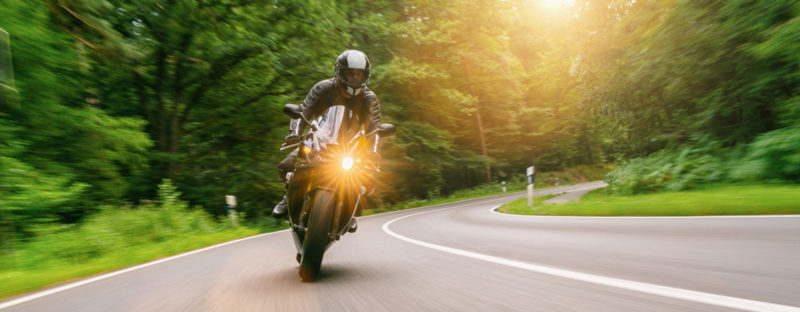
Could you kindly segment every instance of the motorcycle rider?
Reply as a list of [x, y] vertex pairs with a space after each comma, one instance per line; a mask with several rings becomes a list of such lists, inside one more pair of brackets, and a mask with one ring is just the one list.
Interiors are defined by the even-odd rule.
[[[309, 121], [318, 116], [331, 106], [336, 105], [344, 105], [354, 110], [358, 115], [367, 134], [377, 128], [380, 120], [380, 103], [374, 92], [367, 87], [370, 76], [371, 65], [367, 56], [363, 52], [356, 50], [346, 50], [337, 57], [335, 68], [335, 77], [321, 81], [314, 85], [307, 95], [301, 106], [304, 117]], [[279, 177], [284, 183], [288, 183], [286, 175], [293, 170], [297, 160], [298, 150], [296, 149], [289, 154], [278, 166]], [[284, 139], [287, 145], [294, 144], [300, 141], [301, 137], [295, 133], [302, 133], [307, 124], [301, 118], [298, 123], [290, 123], [290, 134]], [[287, 216], [287, 198], [285, 194], [283, 198], [272, 210], [272, 216], [279, 219]], [[352, 219], [352, 225], [349, 231], [354, 233], [357, 228], [356, 222]], [[372, 157], [379, 158], [377, 154]]]

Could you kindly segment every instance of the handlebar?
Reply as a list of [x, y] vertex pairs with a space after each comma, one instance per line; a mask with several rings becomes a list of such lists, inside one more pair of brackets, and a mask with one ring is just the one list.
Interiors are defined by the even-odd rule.
[[297, 148], [300, 144], [300, 142], [299, 142], [287, 146], [284, 142], [280, 148], [280, 151], [288, 150], [290, 149]]

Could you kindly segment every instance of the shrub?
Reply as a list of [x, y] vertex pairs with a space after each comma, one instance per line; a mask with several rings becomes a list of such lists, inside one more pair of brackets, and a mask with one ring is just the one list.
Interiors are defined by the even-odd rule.
[[201, 209], [189, 210], [187, 204], [179, 199], [180, 194], [168, 179], [159, 186], [159, 201], [146, 203], [136, 208], [128, 207], [102, 207], [98, 213], [91, 216], [80, 225], [43, 226], [37, 229], [37, 238], [22, 248], [15, 264], [20, 268], [32, 268], [47, 262], [55, 262], [78, 263], [102, 256], [116, 249], [131, 246], [145, 245], [200, 233], [208, 233], [218, 231], [221, 226]]
[[716, 143], [663, 150], [646, 157], [633, 159], [623, 162], [617, 169], [610, 172], [606, 177], [610, 192], [623, 195], [642, 193], [665, 190], [683, 190], [695, 188], [701, 185], [724, 181], [729, 182], [755, 182], [769, 180], [775, 181], [796, 182], [800, 181], [800, 125], [795, 125], [761, 134], [749, 144], [730, 148], [722, 148]]
[[740, 166], [733, 170], [732, 174], [736, 179], [750, 180], [759, 179], [796, 181], [800, 180], [800, 125], [793, 126], [784, 128], [765, 133], [758, 136], [749, 146], [745, 157]]
[[643, 158], [636, 158], [624, 162], [616, 169], [612, 171], [606, 176], [606, 180], [609, 184], [609, 192], [625, 195], [665, 190], [670, 190], [674, 191], [694, 188], [700, 185], [710, 183], [722, 181], [728, 177], [728, 168], [731, 162], [730, 157], [732, 150], [718, 147], [715, 143], [699, 147], [693, 146], [676, 149], [666, 149]]

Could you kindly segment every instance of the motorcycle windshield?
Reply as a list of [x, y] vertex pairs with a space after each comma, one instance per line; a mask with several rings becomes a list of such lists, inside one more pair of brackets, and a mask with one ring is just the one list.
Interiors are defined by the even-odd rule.
[[329, 108], [321, 115], [319, 123], [319, 130], [315, 134], [320, 144], [323, 148], [327, 148], [327, 145], [334, 144], [344, 145], [348, 142], [355, 136], [359, 129], [360, 124], [357, 115], [353, 110], [341, 105], [334, 105]]

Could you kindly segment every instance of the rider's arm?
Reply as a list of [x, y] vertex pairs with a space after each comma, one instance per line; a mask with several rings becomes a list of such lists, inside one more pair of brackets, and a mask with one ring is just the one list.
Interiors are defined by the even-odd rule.
[[[313, 86], [302, 103], [301, 108], [304, 116], [307, 120], [311, 120], [314, 116], [318, 116], [324, 108], [320, 100], [329, 95], [330, 92], [335, 88], [333, 79], [328, 79], [319, 82]], [[298, 125], [298, 129], [297, 133], [302, 134], [306, 126], [306, 122], [301, 119]]]
[[365, 99], [367, 106], [367, 110], [366, 115], [367, 117], [366, 124], [364, 125], [367, 132], [368, 133], [376, 129], [380, 121], [381, 112], [380, 111], [380, 103], [377, 97], [373, 91], [367, 89], [364, 94]]
[[[365, 102], [367, 104], [365, 108], [366, 110], [365, 115], [367, 116], [365, 122], [364, 127], [368, 133], [376, 129], [380, 122], [380, 118], [381, 114], [380, 109], [380, 103], [377, 97], [373, 91], [367, 89], [364, 94]], [[377, 152], [379, 152], [380, 146], [380, 142], [377, 137], [378, 136], [373, 136], [370, 143], [371, 148], [376, 154], [378, 157]]]

